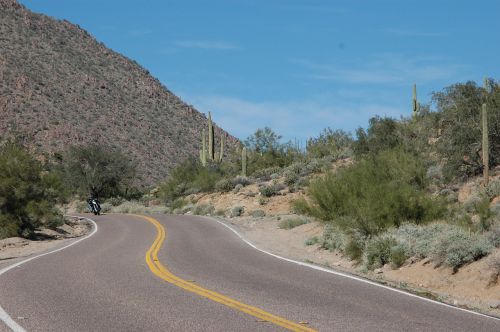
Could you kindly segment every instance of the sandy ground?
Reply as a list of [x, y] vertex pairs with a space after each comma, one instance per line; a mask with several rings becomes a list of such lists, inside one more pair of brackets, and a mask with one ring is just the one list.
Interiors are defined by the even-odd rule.
[[42, 229], [36, 233], [38, 237], [34, 240], [29, 240], [17, 237], [9, 238], [0, 240], [0, 268], [9, 265], [11, 262], [20, 258], [32, 256], [36, 254], [44, 252], [68, 242], [73, 238], [80, 237], [88, 233], [91, 228], [91, 224], [85, 221], [79, 221], [75, 218], [68, 218], [67, 223], [55, 230], [46, 229]]
[[437, 268], [426, 260], [415, 262], [409, 262], [399, 269], [393, 270], [389, 266], [373, 271], [366, 271], [338, 253], [322, 249], [319, 245], [305, 246], [305, 240], [313, 236], [322, 236], [323, 226], [319, 223], [313, 222], [299, 226], [290, 230], [279, 229], [278, 225], [280, 221], [275, 217], [258, 219], [250, 217], [235, 218], [228, 219], [224, 221], [239, 231], [246, 239], [260, 248], [285, 257], [297, 260], [316, 264], [357, 275], [428, 297], [461, 307], [473, 309], [500, 317], [500, 280], [491, 280], [494, 275], [487, 262], [494, 255], [500, 255], [500, 249], [488, 257], [461, 268], [455, 275], [451, 268], [443, 267]]

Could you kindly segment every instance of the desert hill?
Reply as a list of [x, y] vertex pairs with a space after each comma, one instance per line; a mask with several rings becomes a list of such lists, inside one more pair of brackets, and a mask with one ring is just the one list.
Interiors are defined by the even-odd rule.
[[[0, 0], [0, 140], [15, 135], [26, 141], [35, 150], [47, 153], [62, 151], [68, 146], [96, 142], [120, 148], [139, 163], [144, 184], [150, 184], [165, 177], [172, 168], [189, 156], [197, 156], [200, 145], [200, 130], [206, 123], [206, 117], [172, 93], [148, 72], [134, 61], [109, 49], [83, 29], [65, 20], [57, 20], [44, 15], [33, 13], [13, 0]], [[229, 147], [237, 145], [237, 140], [229, 135], [227, 140]], [[216, 136], [227, 135], [222, 129], [216, 127]]]

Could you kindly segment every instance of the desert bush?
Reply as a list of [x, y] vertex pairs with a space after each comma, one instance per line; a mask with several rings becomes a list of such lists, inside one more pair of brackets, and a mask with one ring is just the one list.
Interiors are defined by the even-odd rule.
[[471, 194], [464, 203], [463, 206], [465, 210], [466, 211], [470, 213], [476, 212], [476, 206], [480, 203], [482, 199], [480, 195], [476, 194]]
[[500, 178], [490, 181], [486, 187], [486, 191], [485, 189], [486, 194], [490, 200], [498, 196], [500, 196]]
[[111, 211], [113, 207], [113, 205], [108, 202], [103, 202], [105, 203], [100, 204], [101, 208], [101, 212], [103, 213], [107, 213], [111, 212]]
[[174, 200], [170, 205], [170, 209], [173, 210], [179, 209], [183, 207], [188, 203], [185, 199], [181, 197]]
[[76, 212], [81, 213], [89, 212], [88, 203], [85, 201], [83, 201], [79, 200], [75, 202], [75, 208]]
[[266, 180], [266, 181], [269, 180], [271, 175], [274, 174], [280, 175], [282, 172], [282, 168], [280, 167], [275, 166], [273, 167], [261, 169], [256, 170], [252, 175], [255, 178]]
[[304, 243], [306, 246], [310, 246], [316, 244], [320, 242], [320, 238], [317, 236], [313, 236], [313, 237], [306, 239]]
[[218, 192], [228, 192], [234, 189], [234, 185], [232, 181], [229, 179], [222, 179], [215, 183], [215, 190]]
[[342, 169], [311, 182], [308, 193], [312, 203], [302, 200], [294, 201], [293, 208], [298, 212], [312, 215], [326, 221], [332, 222], [345, 230], [353, 229], [365, 235], [371, 235], [376, 234], [392, 226], [398, 226], [405, 220], [420, 224], [440, 217], [445, 211], [443, 202], [438, 198], [431, 197], [425, 193], [425, 171], [421, 161], [413, 155], [400, 150], [382, 151], [377, 155], [360, 161], [349, 168]]
[[215, 215], [218, 216], [223, 216], [225, 215], [225, 211], [222, 209], [219, 209], [215, 210]]
[[324, 229], [323, 234], [321, 238], [321, 247], [330, 251], [334, 251], [337, 250], [341, 252], [345, 250], [346, 243], [348, 239], [346, 237], [344, 233], [337, 227], [331, 224], [327, 224]]
[[234, 178], [233, 181], [232, 181], [235, 186], [240, 185], [243, 187], [252, 184], [252, 181], [247, 177], [242, 176], [238, 176]]
[[118, 206], [115, 207], [111, 210], [115, 213], [134, 214], [140, 214], [145, 213], [146, 209], [145, 206], [137, 202], [133, 201], [126, 201], [124, 202]]
[[327, 156], [332, 156], [337, 159], [349, 153], [353, 142], [352, 136], [348, 133], [341, 130], [333, 130], [327, 127], [318, 137], [309, 139], [307, 142], [306, 150], [309, 157], [316, 158], [321, 158]]
[[46, 186], [53, 181], [46, 182], [43, 178], [49, 174], [43, 172], [42, 164], [29, 154], [27, 150], [21, 146], [15, 143], [9, 142], [0, 147], [0, 238], [13, 236], [32, 237], [36, 229], [42, 226], [48, 227], [59, 224], [62, 219], [61, 212], [54, 206], [57, 200], [52, 189]]
[[364, 243], [364, 239], [359, 237], [352, 236], [350, 237], [349, 237], [345, 245], [344, 254], [350, 259], [357, 262], [361, 262], [363, 257]]
[[284, 229], [291, 229], [310, 222], [307, 218], [297, 217], [295, 218], [290, 218], [282, 220], [279, 224], [279, 228]]
[[236, 184], [236, 185], [233, 190], [233, 193], [239, 193], [239, 192], [243, 187], [243, 185], [241, 184]]
[[260, 188], [260, 192], [262, 196], [266, 197], [270, 197], [274, 196], [278, 194], [280, 190], [277, 185], [272, 184], [270, 185], [265, 185]]
[[266, 205], [269, 201], [269, 199], [265, 197], [261, 196], [262, 197], [259, 197], [258, 201], [259, 205]]
[[216, 164], [209, 164], [204, 168], [196, 159], [188, 159], [182, 163], [172, 171], [166, 182], [159, 186], [157, 194], [159, 198], [166, 202], [170, 202], [180, 197], [200, 192], [209, 192], [214, 190], [216, 183], [223, 178], [224, 173], [220, 165]]
[[296, 173], [291, 171], [286, 171], [284, 174], [284, 183], [289, 187], [294, 185], [300, 179], [299, 174]]
[[105, 200], [105, 201], [113, 206], [117, 206], [121, 204], [126, 200], [121, 197], [118, 197], [114, 196], [116, 197], [111, 197]]
[[200, 215], [204, 216], [206, 215], [210, 215], [214, 214], [215, 210], [214, 206], [210, 204], [198, 204], [200, 205], [196, 205], [192, 211], [194, 215]]
[[441, 180], [443, 177], [443, 169], [442, 165], [438, 165], [440, 164], [436, 165], [429, 166], [426, 172], [426, 176], [428, 179], [437, 180]]
[[250, 215], [254, 218], [261, 218], [265, 216], [266, 215], [265, 211], [261, 210], [254, 210], [249, 213], [249, 215]]
[[391, 258], [391, 249], [397, 245], [396, 241], [393, 237], [381, 235], [383, 236], [378, 236], [368, 241], [365, 248], [366, 264], [369, 269], [377, 268], [381, 267], [390, 262]]
[[489, 232], [486, 233], [486, 235], [488, 239], [491, 243], [494, 246], [498, 248], [500, 247], [500, 222], [495, 222], [497, 223], [493, 224], [489, 231]]
[[232, 208], [231, 212], [231, 216], [233, 217], [237, 217], [242, 216], [245, 210], [246, 209], [242, 206], [236, 206]]

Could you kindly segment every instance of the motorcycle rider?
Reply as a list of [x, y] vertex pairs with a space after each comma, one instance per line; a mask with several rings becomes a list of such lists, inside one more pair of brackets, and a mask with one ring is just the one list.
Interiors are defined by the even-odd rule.
[[[97, 195], [94, 191], [92, 191], [87, 201], [89, 208], [90, 211], [96, 215], [100, 213], [100, 207]], [[94, 203], [95, 201], [95, 205]]]

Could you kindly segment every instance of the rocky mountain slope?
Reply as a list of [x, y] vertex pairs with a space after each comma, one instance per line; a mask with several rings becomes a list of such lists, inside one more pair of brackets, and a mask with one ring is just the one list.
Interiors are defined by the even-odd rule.
[[[119, 147], [138, 163], [143, 183], [150, 184], [165, 177], [174, 166], [189, 156], [197, 156], [200, 145], [200, 130], [206, 123], [206, 117], [191, 106], [182, 101], [134, 61], [107, 48], [79, 26], [32, 12], [13, 0], [0, 0], [0, 138], [4, 139], [15, 135], [26, 141], [32, 148], [40, 152], [52, 153], [65, 150], [69, 145], [87, 144], [93, 142]], [[234, 147], [238, 141], [228, 134], [227, 144]], [[216, 127], [216, 136], [227, 135], [222, 129]]]

